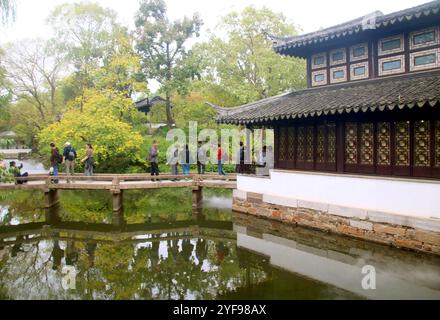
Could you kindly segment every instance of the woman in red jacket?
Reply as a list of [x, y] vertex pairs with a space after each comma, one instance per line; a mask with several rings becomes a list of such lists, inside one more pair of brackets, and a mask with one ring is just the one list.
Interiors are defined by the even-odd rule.
[[218, 144], [217, 161], [218, 159], [218, 174], [221, 175], [225, 175], [224, 171], [223, 170], [223, 165], [222, 161], [223, 155], [223, 151], [221, 147], [221, 144]]

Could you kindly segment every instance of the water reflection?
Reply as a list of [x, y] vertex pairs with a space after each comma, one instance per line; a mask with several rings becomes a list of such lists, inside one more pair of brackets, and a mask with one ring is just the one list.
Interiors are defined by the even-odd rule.
[[[132, 211], [111, 215], [107, 222], [82, 222], [66, 213], [63, 206], [44, 212], [44, 216], [22, 219], [19, 225], [4, 222], [0, 229], [0, 299], [232, 299], [348, 299], [419, 298], [440, 299], [440, 258], [408, 252], [259, 219], [209, 205], [203, 209], [182, 215], [174, 214], [167, 220], [151, 211], [143, 220], [132, 217]], [[362, 290], [362, 266], [369, 264], [377, 269], [377, 290]], [[76, 273], [74, 289], [65, 288], [66, 267], [73, 267]], [[222, 200], [206, 198], [207, 203], [219, 204]]]

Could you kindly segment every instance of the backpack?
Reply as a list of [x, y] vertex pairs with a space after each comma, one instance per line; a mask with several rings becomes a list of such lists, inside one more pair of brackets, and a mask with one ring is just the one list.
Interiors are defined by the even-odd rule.
[[75, 160], [75, 149], [72, 147], [70, 147], [68, 152], [67, 155], [67, 160], [71, 161]]

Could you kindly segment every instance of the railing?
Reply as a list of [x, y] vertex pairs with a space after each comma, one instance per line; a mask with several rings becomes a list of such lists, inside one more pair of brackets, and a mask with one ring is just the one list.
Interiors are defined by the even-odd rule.
[[[218, 183], [218, 187], [221, 187], [220, 183], [235, 182], [237, 178], [236, 174], [226, 175], [227, 176], [213, 175], [208, 174], [206, 175], [191, 174], [187, 176], [181, 175], [170, 175], [166, 174], [158, 176], [152, 176], [148, 174], [99, 174], [92, 176], [86, 176], [77, 174], [71, 175], [63, 173], [56, 177], [45, 174], [33, 174], [26, 177], [15, 178], [17, 188], [29, 189], [34, 188], [59, 189], [81, 189], [82, 186], [85, 189], [131, 189], [142, 188], [141, 183], [144, 187], [148, 184], [158, 188], [162, 185], [165, 187], [180, 187], [200, 186], [204, 183], [213, 184]], [[11, 189], [12, 183], [2, 183], [0, 187]], [[137, 182], [140, 184], [130, 184], [130, 182]], [[58, 179], [58, 183], [53, 182]], [[67, 183], [68, 179], [71, 183]], [[166, 181], [166, 184], [161, 183]]]

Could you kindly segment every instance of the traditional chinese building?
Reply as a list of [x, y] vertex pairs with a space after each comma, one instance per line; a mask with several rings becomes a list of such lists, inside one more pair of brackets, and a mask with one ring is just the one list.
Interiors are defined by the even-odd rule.
[[440, 0], [387, 15], [380, 12], [313, 33], [276, 40], [274, 49], [280, 54], [304, 58], [307, 62], [308, 89], [291, 92], [236, 108], [219, 108], [219, 122], [246, 126], [250, 128], [273, 128], [275, 132], [275, 169], [271, 170], [270, 179], [242, 175], [238, 177], [238, 188], [234, 194], [234, 209], [240, 211], [400, 247], [440, 254]]

